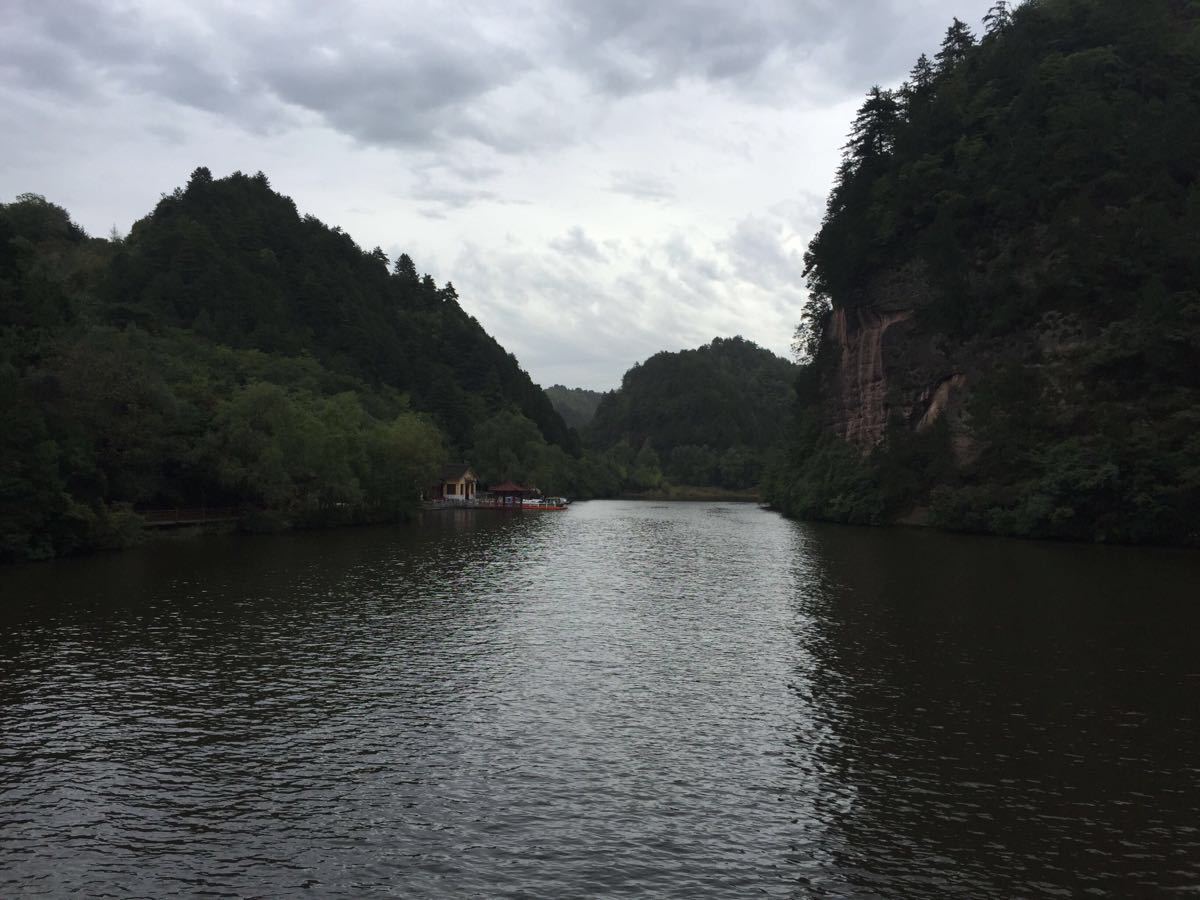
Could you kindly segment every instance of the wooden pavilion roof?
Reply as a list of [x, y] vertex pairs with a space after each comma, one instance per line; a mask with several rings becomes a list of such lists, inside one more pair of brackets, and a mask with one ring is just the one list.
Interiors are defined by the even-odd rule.
[[507, 481], [496, 485], [489, 487], [490, 493], [511, 494], [535, 493], [536, 488], [517, 484], [511, 481]]

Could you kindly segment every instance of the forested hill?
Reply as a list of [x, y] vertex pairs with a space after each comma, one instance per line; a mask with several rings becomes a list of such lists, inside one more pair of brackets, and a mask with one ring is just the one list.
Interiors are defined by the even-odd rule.
[[236, 509], [249, 528], [382, 520], [404, 515], [447, 460], [471, 459], [487, 478], [523, 477], [552, 492], [574, 492], [579, 440], [519, 366], [459, 305], [452, 285], [439, 287], [403, 254], [393, 267], [380, 249], [364, 253], [344, 232], [298, 214], [293, 201], [272, 191], [264, 175], [215, 178], [198, 168], [185, 188], [168, 195], [122, 239], [89, 238], [61, 208], [34, 194], [0, 205], [0, 560], [42, 558], [128, 543], [141, 537], [142, 509], [189, 507]]
[[603, 392], [595, 391], [579, 388], [570, 388], [557, 384], [544, 389], [548, 398], [569, 427], [581, 429], [591, 422], [598, 406], [604, 396]]
[[635, 489], [657, 487], [662, 478], [675, 483], [698, 486], [713, 485], [741, 489], [757, 485], [768, 452], [785, 438], [793, 404], [794, 365], [747, 340], [739, 337], [717, 340], [699, 349], [660, 353], [627, 371], [618, 390], [603, 396], [592, 422], [583, 432], [590, 448], [629, 458], [627, 486]]
[[510, 404], [536, 423], [546, 440], [567, 448], [573, 438], [543, 392], [477, 321], [462, 310], [452, 283], [439, 288], [428, 275], [420, 276], [411, 258], [402, 254], [393, 266], [379, 247], [365, 253], [345, 232], [298, 213], [294, 201], [273, 191], [263, 173], [215, 179], [202, 167], [194, 172], [185, 189], [163, 197], [152, 214], [137, 223], [114, 255], [102, 288], [109, 321], [116, 325], [131, 323], [150, 329], [161, 326], [183, 327], [225, 345], [291, 355], [309, 352], [333, 372], [410, 392], [415, 408], [431, 413], [457, 447], [470, 444], [472, 423]]
[[799, 424], [787, 462], [768, 481], [771, 501], [797, 515], [876, 523], [904, 516], [957, 529], [1090, 540], [1200, 543], [1200, 161], [1200, 4], [1176, 0], [1031, 0], [1021, 6], [997, 2], [979, 34], [955, 19], [933, 60], [923, 55], [899, 90], [872, 89], [857, 116], [825, 220], [807, 255], [810, 297], [797, 338], [812, 358], [800, 382]]

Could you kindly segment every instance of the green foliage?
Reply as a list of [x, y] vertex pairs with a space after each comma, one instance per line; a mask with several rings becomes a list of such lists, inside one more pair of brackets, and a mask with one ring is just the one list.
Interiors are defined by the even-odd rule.
[[963, 64], [970, 58], [972, 50], [975, 46], [975, 36], [967, 25], [955, 17], [952, 24], [948, 29], [940, 50], [935, 57], [938, 73], [949, 74], [957, 67]]
[[[946, 527], [1018, 535], [1132, 542], [1200, 543], [1200, 447], [1195, 424], [1200, 402], [1200, 255], [1200, 6], [1173, 0], [1033, 0], [1022, 5], [997, 2], [985, 20], [985, 39], [978, 44], [967, 25], [955, 19], [932, 66], [924, 56], [898, 94], [900, 115], [883, 108], [884, 92], [872, 89], [857, 121], [822, 226], [806, 256], [811, 301], [796, 337], [805, 366], [798, 428], [786, 457], [768, 474], [769, 496], [783, 508], [801, 514], [863, 521], [873, 509], [885, 519], [915, 506], [930, 506], [933, 520]], [[928, 274], [927, 296], [910, 299], [917, 307], [909, 339], [943, 347], [968, 379], [970, 397], [957, 459], [948, 434], [912, 434], [913, 422], [899, 423], [874, 453], [854, 466], [839, 458], [823, 431], [820, 390], [838, 364], [838, 352], [824, 336], [830, 309], [848, 312], [874, 301], [873, 284], [914, 266]]]
[[677, 484], [747, 488], [758, 484], [764, 455], [786, 437], [795, 366], [747, 340], [737, 337], [718, 340], [695, 350], [658, 354], [625, 373], [620, 390], [604, 395], [593, 420], [584, 433], [592, 454], [607, 458], [609, 471], [618, 474], [627, 490], [658, 489], [666, 478]]
[[452, 284], [439, 288], [402, 255], [391, 273], [380, 251], [364, 252], [340, 231], [298, 214], [292, 201], [273, 192], [262, 174], [215, 179], [200, 167], [184, 189], [172, 193], [122, 241], [90, 239], [61, 208], [34, 194], [0, 206], [0, 560], [33, 559], [128, 545], [143, 533], [137, 508], [239, 506], [245, 527], [268, 531], [287, 526], [395, 519], [409, 514], [450, 453], [470, 447], [473, 424], [502, 408], [520, 419], [537, 453], [528, 473], [550, 487], [573, 485], [579, 442], [517, 363], [462, 310]]
[[560, 447], [547, 443], [533, 422], [513, 409], [504, 409], [479, 423], [474, 430], [474, 441], [470, 456], [477, 472], [484, 483], [510, 481], [535, 486], [548, 496], [594, 496], [594, 491], [581, 488], [578, 478], [579, 463]]
[[478, 474], [485, 483], [508, 481], [523, 482], [532, 481], [544, 446], [541, 435], [533, 422], [514, 410], [502, 410], [478, 424], [474, 430], [471, 458]]
[[874, 86], [868, 94], [867, 100], [860, 109], [854, 121], [849, 141], [845, 148], [846, 158], [855, 165], [884, 156], [892, 150], [900, 118], [901, 110], [893, 92]]
[[572, 450], [576, 449], [569, 431], [544, 394], [503, 348], [462, 309], [452, 283], [440, 288], [427, 276], [418, 279], [412, 258], [402, 254], [390, 272], [381, 250], [362, 251], [347, 234], [310, 216], [300, 217], [293, 200], [273, 192], [263, 174], [213, 179], [206, 169], [197, 169], [185, 189], [163, 197], [152, 214], [136, 224], [116, 252], [102, 285], [109, 320], [120, 326], [132, 321], [153, 329], [169, 326], [193, 330], [221, 344], [289, 356], [311, 353], [327, 370], [374, 386], [385, 385], [409, 392], [417, 409], [431, 413], [458, 449], [469, 445], [472, 424], [498, 405], [511, 404], [536, 423], [546, 440]]
[[379, 518], [391, 517], [411, 509], [421, 489], [433, 481], [446, 452], [436, 428], [417, 415], [404, 412], [389, 422], [372, 419], [353, 392], [326, 397], [287, 391], [273, 384], [253, 383], [239, 390], [216, 414], [203, 454], [223, 487], [243, 497], [253, 497], [261, 506], [303, 522], [322, 523], [360, 518], [364, 508]]
[[987, 36], [995, 36], [1007, 30], [1012, 24], [1012, 8], [1014, 4], [1008, 0], [999, 0], [991, 7], [983, 19]]
[[651, 490], [661, 486], [663, 479], [659, 457], [652, 445], [651, 441], [647, 439], [634, 458], [631, 471], [628, 477], [628, 486], [635, 491]]
[[824, 435], [808, 449], [800, 466], [793, 465], [792, 460], [785, 458], [773, 468], [763, 483], [763, 497], [773, 505], [799, 517], [868, 525], [882, 524], [884, 520], [884, 503], [874, 472], [850, 447], [834, 436]]
[[693, 485], [709, 485], [718, 483], [720, 477], [719, 456], [710, 446], [680, 445], [671, 450], [668, 472], [672, 481], [680, 484]]

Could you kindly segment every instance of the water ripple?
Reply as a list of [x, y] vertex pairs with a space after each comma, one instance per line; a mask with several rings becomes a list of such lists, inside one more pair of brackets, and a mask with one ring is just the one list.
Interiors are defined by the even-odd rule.
[[417, 528], [198, 541], [0, 573], [0, 895], [127, 897], [603, 896], [968, 897], [1135, 895], [1200, 888], [1200, 774], [1196, 737], [1196, 557], [801, 526], [741, 505], [588, 503], [560, 515], [441, 514]]

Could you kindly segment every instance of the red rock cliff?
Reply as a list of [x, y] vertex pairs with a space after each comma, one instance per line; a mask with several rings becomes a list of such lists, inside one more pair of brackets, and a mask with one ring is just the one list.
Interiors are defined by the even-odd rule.
[[968, 381], [962, 366], [941, 349], [935, 337], [922, 333], [916, 320], [917, 310], [927, 301], [928, 289], [920, 268], [912, 267], [877, 281], [854, 306], [835, 308], [826, 335], [837, 362], [825, 382], [826, 426], [866, 454], [882, 441], [889, 421], [897, 419], [914, 431], [922, 431], [948, 415], [959, 457], [969, 454], [962, 418], [962, 404]]

